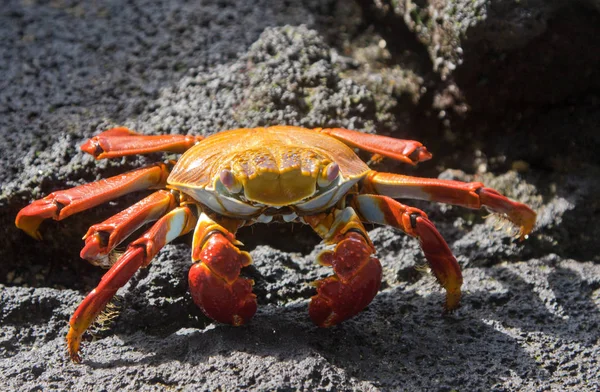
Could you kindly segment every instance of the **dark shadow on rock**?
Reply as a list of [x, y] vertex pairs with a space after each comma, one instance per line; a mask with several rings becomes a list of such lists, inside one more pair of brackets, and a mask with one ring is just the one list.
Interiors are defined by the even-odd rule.
[[244, 244], [244, 250], [250, 251], [261, 245], [268, 245], [280, 251], [290, 253], [298, 253], [302, 255], [310, 254], [321, 241], [321, 238], [309, 226], [298, 223], [274, 223], [270, 224], [256, 224], [239, 230], [237, 235]]
[[[406, 289], [398, 287], [380, 292], [369, 307], [356, 317], [330, 329], [318, 329], [309, 320], [306, 307], [310, 292], [299, 296], [295, 302], [284, 305], [264, 301], [255, 317], [248, 325], [239, 328], [212, 323], [195, 308], [187, 291], [186, 277], [189, 266], [189, 246], [181, 244], [169, 247], [150, 268], [137, 274], [122, 292], [121, 314], [108, 331], [96, 336], [96, 344], [84, 339], [84, 367], [95, 369], [119, 367], [156, 366], [171, 362], [210, 368], [210, 361], [227, 361], [240, 354], [258, 358], [273, 358], [279, 363], [299, 364], [308, 358], [320, 358], [350, 376], [385, 388], [450, 389], [488, 390], [515, 374], [523, 381], [545, 383], [558, 365], [540, 360], [525, 349], [530, 338], [541, 334], [550, 338], [555, 350], [561, 345], [595, 346], [600, 317], [591, 296], [600, 286], [593, 264], [563, 261], [555, 257], [513, 265], [481, 269], [481, 273], [490, 277], [504, 289], [491, 291], [473, 290], [465, 292], [462, 308], [452, 315], [442, 316], [443, 291], [419, 294], [417, 285], [433, 285], [432, 281], [419, 280]], [[29, 289], [31, 299], [18, 306], [34, 306], [36, 316], [22, 321], [18, 309], [12, 306], [3, 326], [49, 333], [49, 340], [64, 332], [63, 323], [76, 296], [72, 290], [65, 303], [57, 301], [57, 289], [45, 300], [36, 300], [35, 291], [48, 289]], [[142, 354], [143, 359], [127, 360], [127, 352], [132, 349]], [[23, 349], [39, 340], [26, 339], [19, 342]], [[471, 276], [470, 280], [486, 286], [484, 279]], [[1, 347], [15, 351], [6, 338]], [[120, 341], [102, 338], [115, 335]]]
[[579, 271], [575, 271], [570, 268], [566, 268], [561, 263], [548, 275], [548, 281], [553, 292], [556, 298], [556, 302], [561, 308], [567, 321], [566, 329], [564, 339], [575, 339], [586, 345], [591, 346], [597, 344], [598, 337], [597, 333], [600, 326], [600, 312], [596, 304], [591, 298], [595, 291], [600, 288], [600, 277], [595, 274], [587, 277], [588, 279], [583, 278], [578, 272], [585, 273], [585, 270]]
[[[517, 268], [495, 267], [485, 270], [489, 275], [506, 287], [506, 292], [493, 294], [477, 292], [465, 297], [464, 305], [467, 310], [471, 308], [477, 309], [478, 314], [487, 319], [497, 319], [500, 315], [504, 326], [510, 328], [517, 328], [527, 333], [539, 332], [562, 339], [566, 342], [577, 342], [586, 346], [596, 345], [597, 327], [600, 323], [600, 313], [591, 298], [594, 287], [598, 285], [598, 278], [591, 276], [589, 280], [584, 279], [573, 270], [564, 267], [557, 256], [550, 256], [542, 260], [532, 260], [528, 265], [520, 264]], [[575, 267], [581, 268], [576, 261], [571, 261]], [[530, 277], [526, 281], [523, 276]]]
[[[420, 296], [413, 290], [407, 291], [397, 288], [381, 292], [367, 309], [356, 317], [330, 329], [320, 329], [312, 325], [308, 318], [305, 301], [283, 306], [271, 303], [260, 307], [258, 313], [248, 325], [238, 328], [217, 324], [212, 324], [195, 310], [186, 291], [185, 282], [161, 272], [146, 277], [145, 273], [135, 278], [126, 294], [126, 307], [107, 335], [114, 334], [123, 340], [123, 347], [131, 346], [144, 353], [153, 354], [133, 363], [118, 357], [94, 362], [100, 352], [92, 346], [86, 354], [86, 366], [97, 368], [134, 365], [139, 363], [156, 364], [178, 360], [195, 366], [217, 356], [227, 357], [241, 352], [258, 357], [273, 357], [285, 362], [299, 362], [308, 357], [322, 357], [352, 376], [388, 388], [402, 387], [407, 380], [411, 386], [426, 389], [442, 385], [451, 389], [462, 385], [472, 389], [488, 389], [512, 374], [526, 380], [545, 381], [553, 370], [552, 366], [545, 368], [523, 348], [527, 336], [540, 333], [557, 338], [561, 342], [589, 347], [594, 345], [599, 316], [594, 304], [589, 297], [598, 285], [597, 279], [591, 275], [589, 282], [582, 280], [580, 275], [551, 259], [520, 264], [512, 268], [496, 267], [481, 270], [507, 289], [500, 292], [470, 291], [465, 293], [462, 307], [456, 314], [441, 316], [442, 292]], [[177, 262], [174, 268], [180, 274], [187, 270], [187, 262]], [[187, 253], [186, 246], [178, 246], [176, 253]]]
[[[470, 39], [465, 41], [465, 57], [463, 65], [458, 68], [454, 76], [471, 108], [467, 116], [454, 122], [453, 127], [462, 129], [460, 140], [469, 139], [470, 143], [452, 143], [444, 147], [462, 151], [461, 156], [473, 155], [473, 147], [483, 152], [489, 170], [503, 171], [525, 162], [529, 170], [526, 174], [527, 181], [534, 184], [547, 201], [546, 212], [558, 215], [545, 218], [551, 221], [540, 222], [538, 232], [542, 234], [539, 242], [533, 241], [532, 246], [539, 248], [538, 256], [551, 252], [583, 261], [597, 259], [600, 247], [596, 239], [600, 233], [596, 222], [600, 217], [600, 208], [597, 201], [597, 179], [600, 161], [596, 152], [600, 149], [599, 126], [600, 52], [590, 49], [598, 46], [595, 39], [600, 33], [600, 15], [596, 10], [574, 3], [554, 12], [547, 22], [544, 32], [524, 45], [507, 50], [500, 49], [490, 40], [485, 39], [486, 21], [468, 31]], [[560, 204], [564, 200], [572, 205], [568, 211], [561, 210]], [[470, 164], [474, 160], [468, 159], [464, 162]], [[448, 151], [448, 157], [456, 153]]]
[[[183, 330], [168, 336], [155, 337], [140, 333], [120, 336], [125, 344], [153, 355], [143, 359], [142, 363], [155, 364], [174, 360], [199, 365], [218, 355], [226, 356], [241, 352], [260, 357], [274, 357], [279, 361], [300, 362], [307, 357], [319, 356], [360, 380], [372, 382], [384, 388], [400, 388], [408, 384], [414, 388], [431, 389], [464, 387], [470, 390], [489, 389], [506, 376], [515, 373], [524, 378], [546, 378], [546, 373], [511, 337], [500, 332], [472, 315], [464, 314], [446, 317], [441, 316], [437, 295], [424, 298], [414, 295], [407, 299], [395, 289], [380, 294], [365, 312], [339, 326], [328, 329], [319, 329], [310, 323], [304, 303], [283, 307], [270, 307], [260, 310], [250, 324], [237, 328], [218, 324], [203, 330]], [[86, 360], [86, 367], [127, 366], [127, 361], [116, 359], [114, 363], [95, 362], [91, 354]]]

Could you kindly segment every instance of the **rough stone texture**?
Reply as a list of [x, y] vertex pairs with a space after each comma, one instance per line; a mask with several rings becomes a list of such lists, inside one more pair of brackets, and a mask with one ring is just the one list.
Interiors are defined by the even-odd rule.
[[[600, 326], [599, 190], [600, 56], [597, 50], [600, 21], [598, 1], [373, 1], [218, 1], [46, 2], [7, 0], [0, 10], [0, 178], [0, 390], [364, 390], [567, 390], [590, 391], [599, 390]], [[464, 270], [464, 306], [452, 315], [441, 316], [443, 294], [433, 278], [415, 267], [425, 263], [417, 241], [381, 226], [370, 232], [385, 270], [382, 290], [365, 312], [335, 328], [319, 329], [310, 324], [305, 307], [314, 290], [309, 283], [328, 274], [313, 262], [322, 246], [314, 233], [299, 225], [258, 225], [238, 233], [256, 262], [244, 273], [255, 280], [260, 309], [249, 326], [237, 328], [211, 323], [194, 305], [187, 290], [190, 237], [168, 246], [118, 293], [119, 317], [84, 342], [82, 366], [68, 362], [63, 344], [69, 317], [86, 292], [95, 287], [103, 272], [78, 259], [81, 237], [89, 225], [110, 216], [140, 197], [135, 194], [64, 221], [43, 224], [44, 241], [36, 242], [14, 228], [14, 215], [31, 200], [59, 189], [106, 177], [163, 157], [159, 155], [95, 162], [76, 148], [85, 139], [118, 123], [146, 133], [211, 133], [228, 128], [278, 123], [312, 127], [336, 125], [423, 141], [436, 156], [416, 169], [386, 161], [375, 169], [463, 180], [478, 180], [534, 207], [538, 213], [537, 229], [523, 244], [512, 239], [481, 212], [417, 201], [444, 234]], [[431, 30], [416, 29], [424, 15], [431, 19]]]

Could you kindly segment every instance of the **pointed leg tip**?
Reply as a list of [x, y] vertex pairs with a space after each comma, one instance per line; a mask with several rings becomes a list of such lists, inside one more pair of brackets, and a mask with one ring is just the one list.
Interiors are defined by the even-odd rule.
[[521, 217], [520, 234], [520, 239], [524, 241], [532, 231], [534, 227], [536, 222], [537, 216], [536, 212], [527, 206], [523, 204], [518, 215]]
[[69, 331], [66, 338], [68, 355], [72, 362], [77, 363], [81, 363], [82, 359], [80, 355], [80, 350], [81, 334], [76, 333], [72, 326], [70, 326]]
[[80, 258], [90, 261], [96, 260], [103, 257], [101, 256], [106, 256], [102, 249], [102, 245], [100, 239], [96, 236], [91, 236], [86, 239], [86, 243], [80, 253]]
[[417, 148], [413, 154], [416, 162], [423, 162], [431, 159], [433, 155], [429, 152], [425, 146], [420, 146], [422, 147]]
[[93, 139], [90, 139], [80, 146], [81, 151], [93, 156], [95, 159], [99, 159], [99, 156], [103, 151], [98, 142]]
[[45, 219], [52, 218], [56, 219], [58, 212], [58, 206], [53, 200], [49, 200], [47, 198], [37, 200], [20, 210], [15, 219], [15, 223], [16, 227], [24, 231], [32, 237], [38, 240], [42, 239], [41, 235], [38, 229], [41, 224]]
[[482, 205], [506, 218], [515, 225], [519, 227], [519, 236], [521, 240], [524, 240], [533, 229], [537, 218], [536, 212], [526, 205], [509, 199], [493, 189], [484, 187], [479, 190], [478, 192]]
[[82, 362], [82, 358], [79, 353], [69, 353], [69, 356], [72, 362], [76, 364], [80, 364]]
[[457, 310], [461, 306], [460, 302], [461, 296], [460, 288], [456, 291], [448, 291], [446, 297], [446, 301], [444, 307], [444, 314], [450, 314]]
[[22, 230], [26, 233], [33, 238], [37, 240], [43, 240], [40, 232], [38, 229], [44, 219], [44, 218], [22, 214], [23, 210], [17, 215], [15, 222], [16, 227]]

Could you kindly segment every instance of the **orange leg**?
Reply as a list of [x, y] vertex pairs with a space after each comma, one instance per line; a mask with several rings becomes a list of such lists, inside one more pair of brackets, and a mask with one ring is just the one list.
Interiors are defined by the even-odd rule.
[[372, 172], [364, 179], [362, 193], [373, 193], [388, 196], [394, 198], [410, 198], [433, 201], [457, 205], [469, 208], [478, 209], [484, 207], [506, 218], [520, 228], [519, 235], [522, 240], [532, 231], [536, 218], [536, 213], [526, 205], [509, 199], [493, 189], [484, 187], [482, 183], [477, 182], [467, 183], [456, 181], [413, 177], [389, 173]]
[[[257, 308], [256, 297], [252, 292], [253, 281], [239, 276], [242, 267], [250, 265], [252, 261], [250, 255], [246, 252], [239, 250], [236, 245], [241, 245], [230, 231], [202, 213], [199, 219], [194, 233], [192, 257], [194, 263], [189, 272], [189, 285], [193, 300], [207, 316], [217, 321], [238, 326], [247, 322], [254, 314]], [[235, 231], [242, 221], [234, 222], [230, 230]]]
[[350, 202], [364, 221], [392, 226], [401, 230], [410, 235], [419, 239], [421, 247], [430, 266], [439, 283], [445, 288], [447, 293], [445, 309], [449, 311], [456, 309], [459, 305], [461, 295], [462, 277], [460, 267], [444, 239], [424, 212], [418, 209], [406, 206], [386, 196], [370, 195], [357, 195]]
[[83, 238], [85, 241], [85, 245], [81, 252], [81, 257], [88, 260], [93, 264], [108, 268], [112, 265], [108, 256], [113, 249], [136, 230], [146, 223], [157, 220], [175, 207], [177, 202], [175, 195], [168, 191], [164, 190], [159, 190], [119, 213], [113, 216], [101, 223], [91, 226]]
[[379, 289], [382, 276], [382, 270], [378, 259], [372, 256], [374, 249], [360, 220], [351, 207], [341, 210], [336, 210], [331, 214], [306, 217], [304, 218], [324, 239], [326, 243], [336, 243], [335, 249], [321, 253], [318, 258], [319, 264], [333, 267], [334, 275], [316, 282], [317, 294], [311, 298], [309, 306], [309, 314], [314, 323], [321, 327], [329, 327], [337, 324], [355, 315], [361, 311], [372, 301]]
[[23, 230], [34, 238], [40, 240], [41, 235], [38, 229], [40, 224], [46, 219], [51, 218], [55, 220], [61, 220], [69, 216], [132, 192], [147, 189], [164, 187], [170, 170], [166, 164], [159, 163], [150, 166], [134, 170], [121, 175], [82, 185], [70, 189], [54, 192], [42, 199], [36, 200], [24, 208], [18, 213], [15, 223], [17, 227]]
[[182, 153], [204, 138], [200, 136], [176, 135], [142, 135], [123, 127], [118, 127], [105, 131], [90, 139], [81, 146], [81, 150], [93, 156], [97, 159], [101, 159], [156, 152], [167, 152]]
[[82, 335], [105, 307], [120, 287], [126, 283], [140, 267], [145, 267], [165, 244], [193, 229], [196, 221], [196, 217], [189, 207], [185, 206], [176, 208], [160, 219], [141, 237], [130, 244], [125, 252], [103, 277], [98, 286], [88, 294], [72, 316], [69, 322], [70, 327], [67, 336], [67, 346], [70, 358], [75, 362], [81, 362], [79, 352]]
[[420, 142], [409, 140], [398, 139], [384, 136], [368, 134], [351, 130], [339, 128], [334, 128], [330, 129], [317, 129], [319, 132], [324, 133], [337, 139], [352, 147], [371, 152], [377, 155], [390, 158], [413, 165], [423, 161], [429, 160], [432, 156]]

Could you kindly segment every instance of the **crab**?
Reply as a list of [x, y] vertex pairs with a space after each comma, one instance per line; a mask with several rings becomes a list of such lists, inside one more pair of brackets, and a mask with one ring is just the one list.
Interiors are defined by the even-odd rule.
[[[520, 239], [525, 239], [535, 225], [536, 213], [526, 205], [509, 199], [481, 183], [422, 178], [374, 171], [354, 153], [356, 148], [375, 154], [376, 159], [390, 158], [412, 165], [430, 159], [431, 155], [420, 142], [363, 133], [342, 128], [310, 129], [292, 126], [274, 126], [265, 128], [237, 129], [217, 133], [207, 137], [180, 135], [149, 136], [120, 127], [105, 131], [84, 143], [81, 149], [99, 159], [156, 152], [184, 153], [177, 161], [167, 161], [133, 170], [124, 174], [52, 193], [23, 208], [16, 217], [16, 226], [37, 240], [41, 239], [39, 226], [47, 218], [59, 220], [131, 192], [150, 189], [158, 189], [137, 203], [101, 223], [91, 226], [85, 236], [81, 257], [108, 270], [96, 288], [85, 297], [71, 318], [66, 339], [70, 360], [79, 363], [82, 336], [121, 287], [141, 268], [145, 268], [164, 245], [193, 230], [192, 263], [188, 279], [193, 300], [207, 316], [219, 322], [238, 326], [248, 322], [257, 310], [256, 296], [252, 292], [253, 281], [240, 276], [241, 269], [253, 263], [250, 254], [237, 248], [242, 244], [234, 236], [240, 227], [258, 223], [281, 222], [300, 222], [311, 226], [329, 247], [318, 255], [318, 263], [332, 268], [333, 275], [315, 282], [316, 292], [309, 302], [309, 316], [317, 326], [330, 327], [358, 314], [372, 301], [380, 287], [382, 268], [363, 223], [389, 225], [419, 239], [422, 250], [432, 272], [446, 292], [445, 311], [455, 310], [460, 304], [462, 279], [461, 269], [446, 242], [424, 212], [394, 200], [400, 198], [419, 199], [452, 204], [474, 209], [486, 208], [510, 221], [518, 228]], [[146, 232], [129, 244], [124, 253], [116, 257], [114, 248], [149, 222], [154, 222]]]

